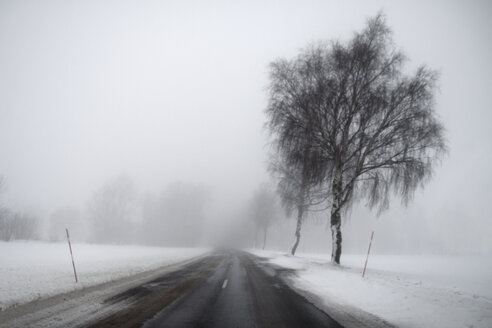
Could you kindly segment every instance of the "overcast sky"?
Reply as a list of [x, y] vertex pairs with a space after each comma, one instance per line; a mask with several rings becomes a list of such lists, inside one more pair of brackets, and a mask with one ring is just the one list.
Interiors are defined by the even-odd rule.
[[0, 173], [8, 183], [3, 201], [16, 208], [33, 208], [48, 212], [65, 205], [84, 206], [91, 193], [107, 179], [122, 174], [132, 177], [141, 191], [161, 191], [171, 182], [181, 180], [209, 186], [216, 205], [243, 202], [266, 176], [267, 133], [264, 129], [268, 63], [280, 57], [290, 58], [310, 42], [322, 39], [345, 39], [364, 27], [366, 19], [383, 10], [394, 33], [394, 41], [407, 54], [409, 70], [423, 63], [440, 71], [440, 90], [435, 107], [447, 130], [450, 152], [424, 191], [419, 191], [408, 209], [401, 208], [398, 201], [392, 203], [392, 209], [378, 218], [361, 207], [355, 208], [345, 230], [349, 232], [358, 221], [364, 222], [363, 234], [376, 227], [389, 236], [389, 227], [403, 235], [424, 233], [416, 227], [424, 223], [428, 242], [441, 239], [451, 248], [454, 241], [466, 244], [470, 250], [492, 252], [492, 217], [489, 204], [492, 199], [492, 82], [491, 1], [150, 1], [0, 1]]

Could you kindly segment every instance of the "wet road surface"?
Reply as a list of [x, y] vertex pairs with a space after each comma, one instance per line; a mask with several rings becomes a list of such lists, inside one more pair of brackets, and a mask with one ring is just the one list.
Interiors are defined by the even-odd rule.
[[93, 323], [92, 327], [143, 327], [147, 328], [164, 327], [341, 327], [338, 323], [292, 290], [278, 276], [287, 273], [262, 264], [259, 258], [245, 252], [222, 251], [194, 262], [177, 271], [169, 273], [144, 285], [130, 289], [105, 301], [109, 304], [122, 302], [131, 303], [128, 307], [98, 322]]

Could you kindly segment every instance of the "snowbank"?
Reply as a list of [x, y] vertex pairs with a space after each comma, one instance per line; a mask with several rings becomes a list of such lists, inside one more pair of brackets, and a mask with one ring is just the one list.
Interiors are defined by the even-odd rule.
[[169, 248], [134, 246], [72, 244], [79, 283], [74, 282], [73, 270], [67, 243], [17, 242], [0, 242], [0, 308], [4, 309], [11, 306], [58, 294], [125, 277], [182, 261], [205, 253], [208, 249], [190, 248]]
[[399, 327], [492, 327], [492, 257], [486, 257], [393, 256], [370, 255], [366, 277], [362, 280], [361, 275], [365, 259], [364, 255], [342, 255], [342, 266], [331, 266], [329, 255], [300, 254], [294, 257], [277, 252], [261, 251], [250, 251], [256, 255], [268, 258], [270, 263], [296, 270], [297, 274], [293, 281], [295, 287], [320, 297], [324, 307], [339, 312], [342, 307], [356, 308], [375, 315], [390, 323]]

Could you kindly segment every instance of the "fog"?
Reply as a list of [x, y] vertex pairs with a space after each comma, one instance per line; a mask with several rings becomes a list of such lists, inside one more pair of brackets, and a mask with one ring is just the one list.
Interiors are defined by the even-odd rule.
[[[5, 207], [34, 216], [41, 221], [41, 238], [47, 239], [58, 217], [77, 217], [81, 232], [73, 234], [75, 239], [99, 242], [89, 230], [91, 202], [111, 181], [126, 180], [131, 191], [127, 231], [139, 232], [125, 241], [173, 244], [171, 231], [182, 229], [178, 221], [163, 226], [163, 241], [138, 226], [145, 218], [144, 212], [167, 202], [184, 209], [196, 207], [193, 217], [197, 221], [194, 234], [176, 233], [183, 245], [229, 240], [238, 233], [241, 246], [252, 247], [254, 243], [248, 208], [255, 191], [270, 179], [267, 171], [268, 149], [265, 109], [267, 104], [268, 64], [278, 58], [293, 58], [300, 49], [317, 40], [346, 40], [363, 27], [367, 19], [382, 10], [394, 34], [394, 41], [409, 57], [409, 70], [423, 63], [440, 71], [439, 92], [436, 96], [436, 110], [446, 128], [449, 153], [437, 167], [433, 177], [406, 208], [396, 197], [381, 215], [367, 209], [363, 201], [352, 208], [343, 225], [344, 251], [360, 253], [366, 250], [371, 230], [375, 232], [374, 251], [382, 253], [492, 253], [492, 222], [488, 204], [492, 198], [492, 131], [491, 127], [492, 45], [490, 41], [492, 5], [487, 1], [268, 1], [12, 1], [0, 1], [0, 174], [5, 181], [0, 203]], [[305, 227], [299, 251], [330, 252], [331, 237], [326, 227], [329, 213], [314, 213]], [[287, 251], [293, 239], [295, 223], [279, 209], [269, 229], [267, 247]], [[181, 217], [183, 211], [167, 212], [168, 217]], [[190, 205], [177, 205], [187, 198]], [[173, 194], [183, 195], [171, 201]]]

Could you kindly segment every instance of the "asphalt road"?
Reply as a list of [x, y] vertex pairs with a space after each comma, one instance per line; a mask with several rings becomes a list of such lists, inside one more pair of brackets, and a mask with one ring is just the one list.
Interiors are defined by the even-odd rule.
[[100, 321], [93, 323], [91, 327], [143, 327], [147, 328], [162, 327], [289, 327], [341, 327], [338, 323], [292, 290], [280, 279], [280, 275], [289, 273], [263, 265], [257, 257], [243, 252], [223, 251], [201, 259], [186, 266], [143, 285], [125, 291], [106, 300], [106, 304], [129, 303], [125, 308]]

